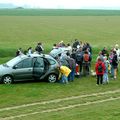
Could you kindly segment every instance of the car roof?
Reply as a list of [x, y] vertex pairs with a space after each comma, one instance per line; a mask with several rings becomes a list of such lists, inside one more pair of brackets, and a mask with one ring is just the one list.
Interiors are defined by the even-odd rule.
[[16, 57], [12, 59], [6, 63], [7, 65], [12, 66], [17, 63], [21, 61], [22, 60], [27, 59], [25, 58], [30, 58], [31, 57], [32, 58], [37, 57], [41, 57], [45, 58], [54, 59], [52, 56], [45, 54], [40, 54], [34, 53], [36, 54], [25, 55], [23, 54]]
[[27, 55], [27, 57], [33, 57], [31, 58], [38, 57], [48, 58], [55, 59], [53, 57], [47, 54], [29, 54], [31, 55]]

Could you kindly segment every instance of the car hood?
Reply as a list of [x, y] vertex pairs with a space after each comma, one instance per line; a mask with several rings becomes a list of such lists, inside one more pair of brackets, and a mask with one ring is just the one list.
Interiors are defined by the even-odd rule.
[[0, 66], [0, 75], [2, 75], [2, 74], [7, 72], [5, 71], [8, 71], [12, 68], [8, 66], [7, 66], [3, 64], [1, 65]]

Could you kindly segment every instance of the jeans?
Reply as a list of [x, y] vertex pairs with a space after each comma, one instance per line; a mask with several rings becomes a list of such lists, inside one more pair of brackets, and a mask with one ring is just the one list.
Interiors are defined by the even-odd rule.
[[111, 67], [111, 76], [114, 77], [114, 69], [112, 64]]
[[103, 83], [108, 83], [109, 82], [108, 77], [108, 73], [104, 73], [103, 78]]
[[64, 75], [62, 75], [61, 83], [68, 83], [68, 77], [67, 77]]
[[75, 72], [75, 68], [74, 70], [73, 68], [68, 77], [68, 81], [74, 81]]

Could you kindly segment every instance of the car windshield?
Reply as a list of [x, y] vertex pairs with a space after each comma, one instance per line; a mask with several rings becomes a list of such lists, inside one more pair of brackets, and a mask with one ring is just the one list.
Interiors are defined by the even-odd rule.
[[12, 59], [11, 60], [4, 64], [4, 66], [11, 67], [13, 66], [21, 60], [20, 57], [16, 57]]

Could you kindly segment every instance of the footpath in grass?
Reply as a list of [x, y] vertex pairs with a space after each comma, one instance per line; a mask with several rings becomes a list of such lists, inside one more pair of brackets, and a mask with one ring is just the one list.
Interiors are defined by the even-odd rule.
[[15, 119], [23, 117], [23, 118], [29, 116], [39, 114], [49, 113], [54, 112], [60, 111], [68, 109], [73, 109], [77, 107], [85, 106], [89, 106], [89, 105], [102, 103], [106, 102], [119, 100], [120, 102], [120, 96], [119, 98], [120, 93], [120, 89], [113, 91], [99, 92], [101, 93], [95, 93], [87, 95], [74, 96], [65, 98], [59, 99], [43, 102], [30, 104], [18, 106], [6, 108], [1, 109], [0, 112], [0, 119], [4, 120], [11, 119]]

